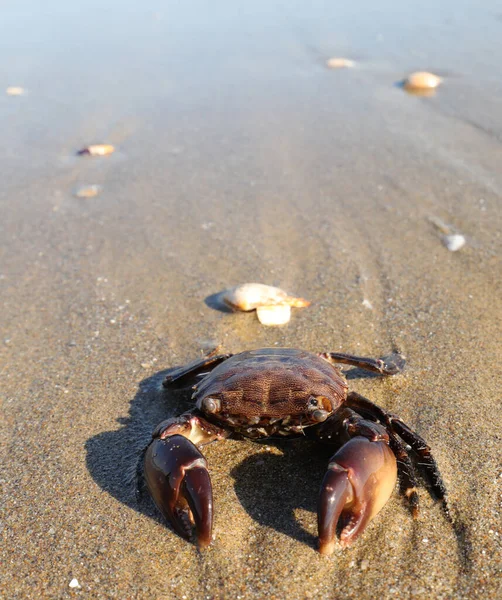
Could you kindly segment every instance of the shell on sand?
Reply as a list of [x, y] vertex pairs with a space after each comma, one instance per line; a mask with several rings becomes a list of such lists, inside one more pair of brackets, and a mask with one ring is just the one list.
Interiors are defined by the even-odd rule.
[[466, 238], [462, 234], [457, 232], [449, 225], [445, 223], [439, 218], [435, 216], [429, 216], [428, 220], [443, 234], [441, 239], [443, 244], [449, 251], [454, 252], [460, 250], [466, 243]]
[[443, 236], [443, 242], [446, 247], [449, 251], [454, 252], [459, 250], [465, 245], [466, 241], [465, 237], [460, 234], [451, 234]]
[[90, 185], [83, 185], [76, 188], [74, 192], [74, 195], [79, 198], [91, 198], [97, 196], [101, 190], [101, 186], [94, 184]]
[[355, 62], [349, 59], [338, 57], [332, 57], [326, 61], [326, 66], [331, 69], [351, 68], [355, 66]]
[[78, 151], [78, 155], [83, 155], [87, 154], [93, 156], [103, 156], [111, 154], [115, 151], [115, 146], [108, 144], [93, 144], [95, 145], [90, 145]]
[[442, 78], [432, 73], [428, 72], [414, 72], [407, 77], [404, 82], [404, 87], [409, 90], [430, 90], [434, 89], [438, 87], [442, 81]]
[[25, 91], [24, 88], [17, 86], [10, 86], [6, 88], [6, 94], [10, 96], [19, 96], [24, 95]]
[[268, 306], [259, 306], [256, 310], [257, 316], [260, 323], [266, 326], [274, 326], [283, 325], [289, 322], [291, 317], [291, 306], [288, 304], [278, 304], [280, 305]]
[[283, 304], [295, 307], [306, 307], [310, 305], [310, 302], [302, 298], [298, 298], [290, 295], [282, 289], [275, 287], [257, 283], [246, 283], [227, 290], [222, 295], [222, 300], [228, 305], [237, 310], [246, 311], [250, 311], [262, 307], [268, 307]]

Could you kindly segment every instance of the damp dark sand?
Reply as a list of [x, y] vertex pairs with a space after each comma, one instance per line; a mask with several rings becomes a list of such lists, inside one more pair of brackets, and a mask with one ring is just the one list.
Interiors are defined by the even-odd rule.
[[[493, 598], [501, 596], [501, 375], [502, 17], [489, 1], [475, 5], [425, 2], [411, 9], [394, 2], [374, 3], [226, 3], [53, 2], [9, 1], [1, 5], [1, 86], [23, 86], [23, 97], [0, 96], [2, 131], [0, 154], [2, 456], [3, 516], [0, 595], [4, 598], [359, 598]], [[215, 541], [202, 555], [166, 527], [147, 498], [138, 504], [128, 479], [155, 423], [186, 408], [183, 398], [158, 392], [163, 370], [194, 358], [218, 342], [229, 352], [276, 345], [380, 355], [397, 348], [409, 358], [406, 372], [392, 379], [350, 375], [350, 386], [402, 417], [430, 442], [441, 468], [458, 522], [456, 532], [423, 489], [421, 516], [414, 522], [397, 493], [354, 546], [327, 559], [316, 552], [316, 498], [326, 460], [297, 442], [280, 448], [235, 440], [207, 448], [215, 495]], [[247, 280], [274, 284], [314, 301], [283, 328], [263, 328], [252, 314], [226, 314], [209, 308], [203, 299], [224, 288]], [[393, 85], [413, 70], [431, 70], [445, 79], [434, 98], [416, 98]], [[467, 237], [467, 244], [457, 252], [447, 251], [433, 222], [439, 219]], [[77, 157], [76, 150], [93, 143], [112, 143], [118, 150], [110, 157]], [[356, 60], [356, 68], [332, 72], [324, 62], [334, 55]], [[96, 198], [74, 198], [73, 191], [80, 185], [102, 186]], [[74, 577], [82, 590], [68, 587]]]

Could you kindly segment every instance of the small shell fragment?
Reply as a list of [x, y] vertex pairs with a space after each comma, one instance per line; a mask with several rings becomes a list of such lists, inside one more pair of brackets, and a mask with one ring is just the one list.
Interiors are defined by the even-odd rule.
[[222, 300], [228, 305], [236, 310], [249, 311], [262, 307], [268, 307], [278, 305], [287, 305], [299, 308], [309, 306], [310, 302], [302, 298], [298, 298], [288, 295], [288, 293], [279, 288], [257, 283], [247, 283], [235, 287], [225, 291], [222, 296]]
[[466, 240], [464, 236], [460, 234], [451, 234], [443, 236], [443, 242], [445, 246], [449, 251], [453, 252], [457, 251], [462, 248], [466, 244]]
[[442, 78], [432, 73], [428, 72], [414, 72], [407, 77], [404, 82], [404, 86], [406, 90], [410, 91], [425, 90], [433, 90], [437, 88], [440, 84], [442, 82]]
[[70, 581], [69, 586], [70, 588], [77, 589], [81, 589], [81, 587], [77, 579], [75, 578], [74, 578]]
[[445, 224], [440, 218], [433, 216], [429, 216], [428, 219], [443, 235], [441, 237], [443, 245], [450, 251], [453, 252], [460, 250], [466, 243], [466, 238], [455, 230], [452, 226]]
[[262, 325], [269, 326], [274, 326], [283, 325], [289, 322], [291, 317], [291, 306], [288, 304], [278, 304], [280, 305], [266, 306], [261, 306], [256, 309], [258, 319]]
[[101, 186], [95, 184], [91, 185], [84, 185], [80, 186], [75, 189], [74, 194], [77, 198], [91, 198], [97, 196], [101, 190]]
[[90, 145], [82, 149], [77, 152], [78, 156], [79, 155], [104, 156], [112, 154], [115, 150], [115, 146], [108, 144], [93, 144], [95, 145]]
[[19, 96], [24, 95], [25, 91], [24, 88], [17, 86], [10, 86], [6, 88], [6, 94], [10, 96]]
[[351, 68], [355, 66], [355, 62], [349, 59], [338, 57], [332, 57], [326, 61], [326, 66], [331, 69]]

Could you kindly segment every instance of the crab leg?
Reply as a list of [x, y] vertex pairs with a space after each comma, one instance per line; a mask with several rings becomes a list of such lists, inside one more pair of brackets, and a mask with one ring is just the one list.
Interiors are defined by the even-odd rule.
[[177, 382], [181, 382], [187, 378], [195, 376], [203, 371], [205, 375], [222, 362], [233, 356], [230, 353], [217, 355], [217, 349], [200, 359], [197, 359], [186, 365], [173, 370], [165, 378], [162, 385], [167, 387]]
[[361, 357], [348, 354], [329, 352], [324, 353], [320, 353], [319, 356], [324, 359], [333, 364], [340, 363], [354, 366], [384, 375], [393, 375], [399, 373], [403, 368], [405, 364], [405, 357], [396, 353], [379, 359], [375, 359], [366, 357]]
[[183, 538], [190, 539], [194, 528], [199, 548], [208, 547], [212, 538], [213, 506], [212, 488], [206, 460], [195, 444], [200, 446], [228, 436], [228, 432], [211, 424], [201, 417], [189, 412], [180, 417], [163, 422], [156, 429], [153, 434], [153, 439], [146, 451], [144, 461], [144, 477], [151, 496], [164, 517]]

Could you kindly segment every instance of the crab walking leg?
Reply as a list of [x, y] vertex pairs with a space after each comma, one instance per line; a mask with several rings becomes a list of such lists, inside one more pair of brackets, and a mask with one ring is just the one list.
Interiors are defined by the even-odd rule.
[[390, 421], [392, 428], [412, 449], [420, 458], [419, 467], [426, 476], [437, 498], [444, 500], [444, 507], [447, 513], [449, 510], [446, 501], [447, 491], [443, 481], [436, 461], [432, 454], [431, 448], [428, 445], [419, 435], [412, 430], [398, 417], [390, 416]]
[[371, 441], [366, 437], [358, 436], [351, 439], [335, 453], [331, 459], [322, 484], [318, 507], [319, 552], [327, 556], [334, 551], [337, 525], [340, 518], [346, 523], [340, 535], [340, 543], [343, 548], [350, 545], [363, 531], [368, 523], [381, 509], [389, 499], [395, 486], [397, 478], [397, 468], [395, 456], [386, 442], [381, 440]]
[[405, 364], [405, 356], [395, 353], [380, 359], [376, 359], [365, 357], [361, 357], [343, 353], [325, 352], [318, 355], [332, 364], [347, 364], [384, 375], [394, 375], [402, 371]]
[[417, 490], [418, 485], [414, 467], [405, 446], [394, 432], [389, 431], [389, 444], [396, 457], [397, 461], [400, 493], [405, 499], [411, 511], [413, 518], [417, 518], [419, 513], [419, 498]]
[[205, 419], [191, 413], [186, 413], [180, 417], [163, 422], [154, 431], [152, 441], [146, 450], [144, 462], [144, 477], [151, 496], [164, 517], [183, 538], [191, 539], [193, 526], [198, 545], [202, 548], [209, 546], [212, 538], [213, 504], [212, 488], [206, 460], [195, 444], [201, 446], [228, 436], [228, 432], [208, 423]]
[[174, 383], [181, 382], [186, 378], [193, 377], [203, 372], [206, 374], [222, 362], [233, 356], [233, 354], [226, 354], [216, 355], [215, 352], [211, 352], [202, 359], [197, 359], [186, 365], [173, 370], [165, 378], [162, 384], [164, 387], [168, 387]]

